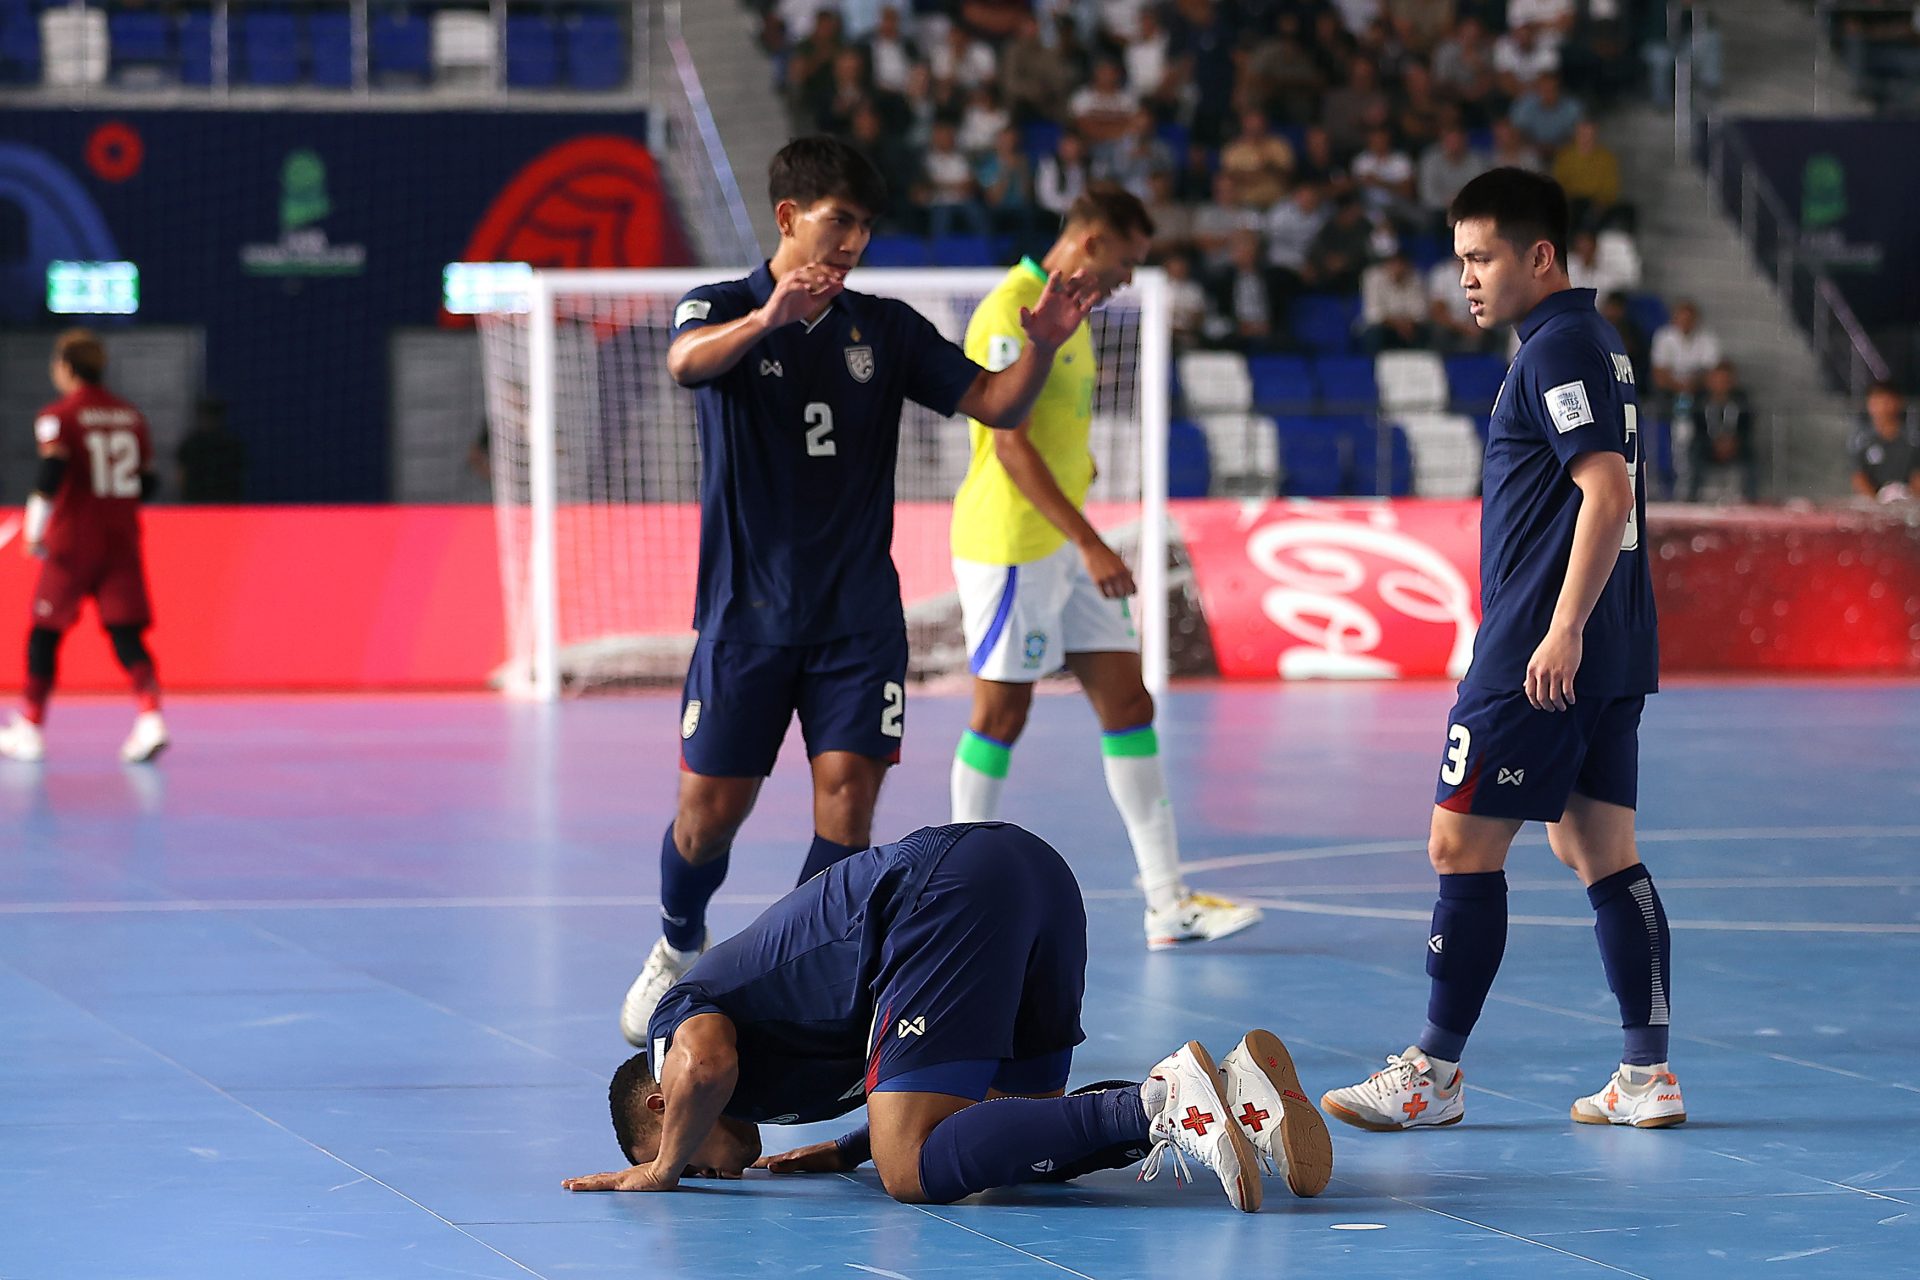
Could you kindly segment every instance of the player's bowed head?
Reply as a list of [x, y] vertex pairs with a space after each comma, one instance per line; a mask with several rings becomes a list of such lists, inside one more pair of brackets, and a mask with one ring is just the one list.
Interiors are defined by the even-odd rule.
[[719, 1115], [678, 1169], [659, 1167], [667, 1105], [666, 1093], [653, 1074], [646, 1053], [632, 1056], [616, 1070], [609, 1087], [609, 1103], [614, 1129], [623, 1157], [633, 1162], [630, 1168], [563, 1180], [563, 1188], [573, 1191], [670, 1191], [685, 1177], [736, 1179], [761, 1157], [760, 1135], [756, 1125]]

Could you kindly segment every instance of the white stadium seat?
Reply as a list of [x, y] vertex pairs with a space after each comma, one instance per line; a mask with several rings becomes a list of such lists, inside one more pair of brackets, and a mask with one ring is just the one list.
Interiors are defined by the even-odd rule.
[[1216, 413], [1200, 415], [1198, 422], [1205, 436], [1212, 461], [1211, 496], [1274, 496], [1278, 491], [1280, 468], [1277, 426], [1273, 419], [1263, 415], [1243, 413]]
[[1410, 412], [1399, 415], [1398, 420], [1406, 433], [1413, 461], [1415, 494], [1424, 497], [1470, 497], [1477, 493], [1481, 474], [1481, 442], [1471, 419], [1464, 415], [1429, 412]]
[[1448, 400], [1448, 385], [1444, 363], [1438, 355], [1429, 351], [1390, 351], [1381, 353], [1376, 359], [1376, 380], [1383, 412], [1390, 415], [1412, 412], [1436, 411], [1444, 408]]
[[1236, 352], [1194, 351], [1179, 356], [1179, 377], [1188, 411], [1196, 415], [1219, 412], [1245, 412], [1252, 404], [1251, 378], [1244, 356]]

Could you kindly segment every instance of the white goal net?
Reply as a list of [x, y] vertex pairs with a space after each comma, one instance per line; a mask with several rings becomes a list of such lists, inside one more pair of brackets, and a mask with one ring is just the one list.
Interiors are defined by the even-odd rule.
[[[697, 285], [747, 274], [716, 267], [694, 271], [562, 271], [533, 273], [524, 308], [480, 317], [509, 656], [499, 673], [504, 688], [545, 698], [610, 686], [680, 682], [695, 639], [691, 627], [698, 549], [699, 454], [693, 395], [672, 383], [665, 366], [672, 314], [679, 297]], [[1137, 609], [1150, 686], [1160, 687], [1166, 667], [1166, 454], [1169, 342], [1164, 276], [1150, 270], [1096, 313], [1091, 324], [1099, 369], [1091, 443], [1097, 466], [1088, 514], [1133, 566], [1142, 591]], [[911, 671], [917, 680], [965, 672], [967, 664], [948, 549], [950, 505], [966, 469], [970, 448], [965, 418], [941, 418], [909, 401], [901, 417], [893, 555], [899, 570], [910, 635]], [[860, 292], [902, 298], [958, 343], [976, 305], [1004, 276], [997, 270], [858, 270], [849, 283]]]

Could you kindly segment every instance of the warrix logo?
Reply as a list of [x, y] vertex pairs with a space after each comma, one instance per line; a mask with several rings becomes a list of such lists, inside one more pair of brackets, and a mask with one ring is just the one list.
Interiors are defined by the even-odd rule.
[[1524, 785], [1525, 769], [1509, 769], [1504, 767], [1497, 770], [1497, 785]]
[[904, 1038], [909, 1035], [922, 1036], [926, 1030], [926, 1019], [922, 1017], [917, 1017], [910, 1020], [904, 1018], [898, 1023], [897, 1032], [897, 1038]]

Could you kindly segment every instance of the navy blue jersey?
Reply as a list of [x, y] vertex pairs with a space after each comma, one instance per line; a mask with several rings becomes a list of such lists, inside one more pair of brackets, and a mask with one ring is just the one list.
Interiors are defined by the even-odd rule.
[[[909, 399], [949, 416], [982, 369], [904, 302], [847, 291], [814, 324], [794, 323], [763, 337], [727, 372], [697, 388], [697, 416], [702, 460], [700, 553], [694, 627], [708, 638], [776, 645], [807, 645], [904, 625], [898, 579], [891, 557], [895, 474], [902, 400]], [[746, 278], [695, 288], [675, 308], [673, 336], [743, 317], [767, 301], [776, 284], [766, 264]]]
[[1496, 690], [1524, 690], [1527, 664], [1548, 630], [1566, 575], [1581, 495], [1567, 468], [1579, 454], [1602, 451], [1624, 455], [1634, 490], [1634, 505], [1616, 565], [1585, 627], [1583, 657], [1574, 682], [1576, 693], [1628, 698], [1657, 689], [1656, 613], [1644, 537], [1645, 505], [1640, 465], [1641, 444], [1633, 369], [1618, 334], [1594, 309], [1594, 290], [1576, 289], [1553, 293], [1516, 325], [1522, 344], [1496, 399], [1485, 456], [1481, 547], [1483, 618], [1465, 684]]

